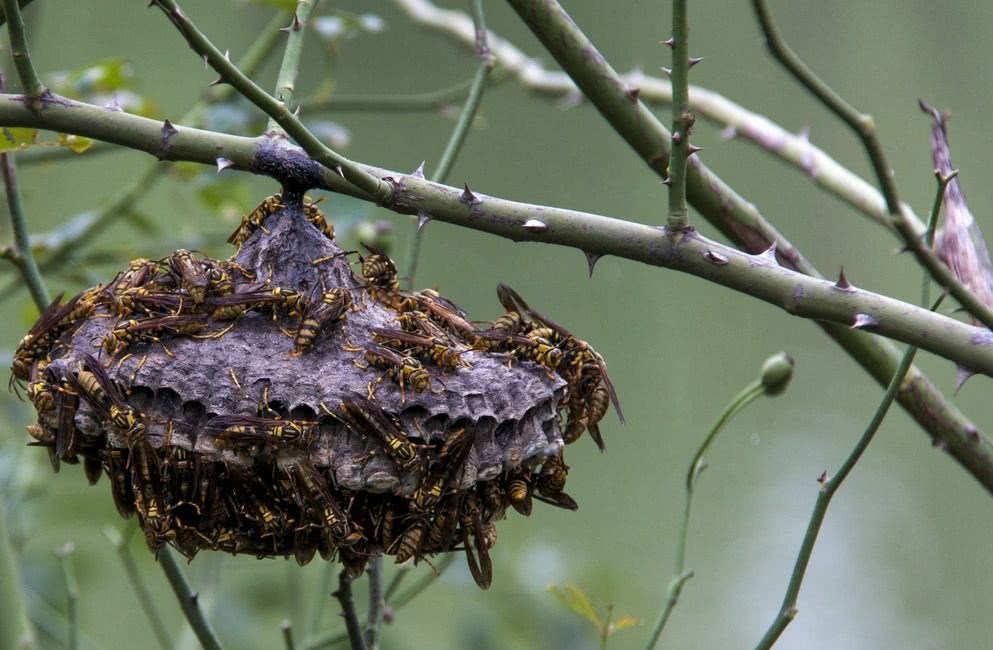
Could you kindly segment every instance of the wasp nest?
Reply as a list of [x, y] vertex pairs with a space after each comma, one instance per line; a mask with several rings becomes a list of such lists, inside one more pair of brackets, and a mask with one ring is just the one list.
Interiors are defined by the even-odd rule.
[[487, 551], [496, 540], [495, 524], [509, 506], [529, 515], [532, 497], [572, 510], [577, 503], [564, 492], [567, 471], [562, 448], [587, 430], [602, 447], [597, 425], [613, 395], [602, 359], [590, 346], [530, 308], [508, 286], [497, 289], [507, 313], [485, 329], [475, 326], [464, 312], [432, 290], [401, 292], [392, 260], [368, 246], [357, 278], [322, 214], [299, 196], [275, 195], [247, 216], [230, 240], [239, 250], [230, 260], [213, 260], [181, 249], [161, 261], [135, 260], [110, 283], [86, 290], [63, 304], [57, 299], [17, 347], [12, 371], [38, 411], [38, 423], [29, 427], [34, 443], [47, 447], [53, 465], [81, 462], [91, 484], [107, 473], [120, 515], [136, 515], [152, 550], [168, 542], [189, 558], [203, 548], [257, 556], [336, 557], [357, 574], [373, 552], [395, 555], [398, 562], [462, 548], [477, 583], [488, 587], [492, 573]]

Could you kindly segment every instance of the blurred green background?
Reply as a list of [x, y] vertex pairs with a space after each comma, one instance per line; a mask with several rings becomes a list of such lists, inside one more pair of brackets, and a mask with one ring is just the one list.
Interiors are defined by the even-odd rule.
[[[569, 449], [569, 491], [582, 505], [576, 514], [538, 504], [530, 519], [511, 512], [499, 527], [493, 588], [480, 592], [459, 559], [433, 588], [399, 612], [385, 631], [384, 648], [597, 648], [593, 629], [550, 596], [548, 584], [575, 583], [599, 606], [642, 618], [645, 624], [611, 638], [610, 648], [643, 647], [669, 583], [685, 472], [694, 450], [726, 401], [755, 376], [767, 355], [784, 348], [797, 359], [796, 379], [784, 398], [760, 401], [736, 420], [711, 453], [697, 493], [687, 563], [695, 570], [663, 638], [663, 648], [752, 648], [778, 609], [823, 471], [836, 469], [864, 427], [883, 391], [815, 327], [768, 306], [688, 276], [607, 257], [590, 280], [580, 252], [535, 244], [518, 244], [441, 223], [428, 225], [417, 285], [437, 287], [481, 320], [499, 315], [493, 288], [502, 280], [597, 347], [608, 361], [629, 422], [621, 428], [611, 412], [603, 423], [609, 451], [601, 455], [586, 437]], [[991, 632], [993, 500], [902, 413], [895, 411], [831, 507], [800, 598], [800, 613], [778, 648], [972, 648], [988, 646]], [[823, 77], [876, 120], [903, 198], [925, 214], [935, 191], [928, 145], [929, 121], [915, 105], [918, 97], [954, 112], [949, 135], [965, 192], [982, 227], [990, 226], [988, 119], [993, 77], [993, 4], [915, 0], [829, 3], [807, 1], [772, 3], [784, 34]], [[659, 182], [589, 106], [562, 108], [509, 82], [492, 89], [449, 182], [517, 200], [575, 208], [652, 224], [663, 222], [667, 197]], [[5, 397], [0, 480], [21, 554], [23, 579], [32, 613], [58, 629], [65, 594], [52, 548], [70, 539], [77, 545], [82, 626], [91, 648], [151, 647], [154, 641], [103, 529], [121, 526], [105, 482], [88, 488], [78, 465], [53, 476], [42, 450], [23, 448], [30, 408]], [[892, 236], [813, 186], [808, 179], [745, 142], [718, 138], [719, 127], [697, 121], [705, 160], [828, 274], [842, 264], [854, 284], [916, 302], [921, 274]], [[179, 119], [213, 78], [160, 13], [137, 2], [36, 2], [25, 14], [39, 71], [79, 69], [121, 56], [134, 68], [135, 91], [151, 102], [157, 115]], [[707, 57], [690, 78], [796, 131], [809, 126], [812, 140], [862, 175], [869, 169], [858, 144], [767, 57], [748, 2], [692, 1], [692, 54]], [[297, 95], [332, 84], [336, 92], [398, 94], [437, 89], [472, 77], [473, 54], [413, 25], [390, 2], [324, 1], [318, 13], [371, 12], [383, 19], [383, 28], [329, 45], [310, 38]], [[265, 179], [238, 176], [225, 184], [186, 169], [158, 184], [136, 207], [156, 230], [118, 223], [92, 247], [109, 253], [106, 266], [88, 266], [93, 282], [108, 279], [132, 257], [161, 258], [180, 244], [227, 256], [223, 242], [242, 212], [278, 188]], [[279, 648], [281, 618], [304, 619], [326, 565], [201, 554], [188, 571], [223, 639], [233, 648]], [[33, 233], [48, 231], [104, 203], [152, 162], [145, 154], [125, 151], [20, 168]], [[399, 171], [435, 166], [454, 122], [452, 113], [369, 113], [321, 114], [348, 131], [346, 156]], [[668, 66], [669, 4], [639, 0], [619, 4], [573, 0], [566, 7], [618, 70]], [[240, 57], [272, 15], [271, 5], [225, 0], [185, 0], [182, 7], [219, 46]], [[392, 222], [397, 259], [413, 229], [409, 220], [332, 196], [323, 207], [342, 229], [357, 219]], [[176, 639], [195, 647], [158, 567], [136, 536], [133, 550]], [[487, 2], [488, 25], [534, 56], [551, 61], [507, 5]], [[5, 300], [0, 345], [8, 354], [35, 316], [25, 290]], [[970, 381], [955, 400], [983, 429], [993, 417], [987, 377]], [[918, 363], [950, 394], [955, 379], [952, 364], [922, 353]], [[50, 278], [50, 291], [78, 291], [87, 281]], [[263, 87], [273, 87], [278, 53], [257, 77]], [[324, 625], [341, 625], [328, 598]], [[42, 636], [43, 647], [60, 647], [61, 640]], [[9, 221], [3, 218], [0, 232], [10, 241]]]

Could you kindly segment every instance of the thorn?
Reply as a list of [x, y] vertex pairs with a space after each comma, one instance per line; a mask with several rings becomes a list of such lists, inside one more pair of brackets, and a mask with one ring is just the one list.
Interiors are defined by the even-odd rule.
[[699, 147], [692, 144], [688, 144], [688, 156], [691, 156], [703, 150], [703, 147]]
[[293, 32], [300, 31], [302, 24], [295, 12], [293, 18], [293, 19], [290, 25], [286, 27], [280, 28], [279, 31], [287, 33]]
[[660, 69], [666, 76], [671, 78], [672, 70], [669, 68], [663, 66]]
[[225, 50], [224, 56], [225, 60], [229, 61], [230, 62], [229, 50]]
[[111, 97], [110, 101], [105, 104], [104, 107], [112, 111], [119, 112], [123, 112], [123, 109], [120, 104], [120, 100], [118, 95], [115, 92]]
[[592, 278], [594, 268], [596, 264], [602, 256], [602, 254], [589, 252], [590, 251], [583, 251], [588, 265], [589, 277]]
[[672, 48], [674, 47], [675, 41], [673, 37], [672, 37], [660, 42], [660, 43]]
[[628, 86], [625, 91], [625, 95], [627, 96], [630, 101], [635, 102], [638, 100], [641, 90], [639, 87], [633, 86]]
[[729, 261], [728, 257], [720, 253], [708, 249], [704, 254], [705, 259], [712, 263], [716, 265], [727, 265]]
[[342, 179], [346, 179], [343, 169], [341, 165], [337, 165], [334, 170]]
[[966, 433], [970, 440], [974, 442], [978, 442], [982, 439], [979, 431], [974, 425], [970, 424], [965, 426]]
[[422, 230], [425, 225], [432, 219], [428, 214], [424, 213], [419, 213], [417, 221], [417, 229], [418, 231]]
[[524, 223], [522, 227], [526, 230], [533, 232], [543, 232], [548, 230], [548, 225], [542, 221], [535, 219], [529, 219]]
[[231, 160], [223, 157], [218, 157], [216, 160], [217, 174], [219, 174], [226, 169], [234, 166], [236, 164]]
[[818, 477], [817, 482], [823, 485], [823, 484], [827, 482], [828, 478], [828, 476], [826, 470], [822, 471], [821, 475]]
[[225, 83], [223, 78], [224, 77], [220, 76], [218, 78], [208, 84], [208, 87], [216, 86]]
[[957, 394], [969, 379], [977, 373], [963, 366], [957, 366], [954, 390], [954, 394]]
[[854, 321], [851, 327], [853, 329], [859, 329], [870, 330], [878, 328], [879, 324], [879, 320], [871, 315], [869, 314], [858, 312], [860, 313], [856, 313]]
[[464, 190], [459, 196], [459, 200], [464, 203], [471, 205], [481, 203], [481, 201], [470, 189], [466, 182], [464, 185]]
[[675, 144], [679, 144], [682, 140], [682, 136], [680, 132], [677, 131], [672, 133], [671, 138], [672, 142]]
[[693, 67], [704, 59], [704, 57], [689, 57], [688, 60], [688, 69], [692, 68]]
[[845, 275], [843, 267], [841, 266], [839, 274], [838, 279], [834, 285], [835, 289], [848, 292], [854, 291], [854, 287], [850, 283]]
[[301, 112], [301, 107], [299, 104], [294, 110], [291, 114], [295, 117], [299, 117], [299, 116]]
[[776, 254], [777, 252], [777, 246], [776, 242], [772, 242], [769, 247], [757, 256], [763, 259], [774, 264], [779, 265], [778, 259]]
[[672, 181], [671, 177], [667, 177], [661, 181], [663, 185], [670, 186], [672, 182]]
[[167, 118], [163, 123], [161, 130], [164, 138], [167, 139], [172, 137], [178, 130]]
[[425, 161], [422, 160], [415, 170], [410, 174], [416, 178], [423, 179], [425, 178], [424, 168], [425, 166]]

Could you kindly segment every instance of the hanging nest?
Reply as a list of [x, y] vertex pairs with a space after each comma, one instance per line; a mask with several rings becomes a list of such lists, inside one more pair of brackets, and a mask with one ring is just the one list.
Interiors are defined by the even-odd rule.
[[375, 552], [395, 555], [398, 562], [457, 549], [464, 550], [474, 579], [485, 589], [493, 575], [487, 552], [497, 538], [494, 524], [510, 506], [527, 516], [533, 497], [570, 510], [578, 506], [564, 491], [567, 471], [562, 448], [588, 430], [602, 449], [598, 425], [614, 395], [602, 359], [590, 346], [529, 307], [512, 289], [501, 285], [497, 293], [507, 313], [485, 329], [475, 326], [462, 310], [433, 291], [401, 292], [392, 260], [368, 246], [357, 277], [321, 213], [299, 195], [272, 196], [248, 215], [229, 240], [239, 248], [234, 258], [216, 261], [181, 249], [161, 261], [135, 260], [110, 283], [88, 289], [63, 304], [58, 298], [17, 347], [12, 372], [38, 411], [38, 423], [29, 427], [35, 445], [46, 446], [55, 471], [61, 462], [82, 464], [91, 484], [106, 472], [121, 516], [137, 516], [151, 550], [167, 542], [191, 559], [202, 548], [267, 557], [292, 555], [305, 564], [319, 551], [326, 560], [336, 557], [357, 575]]

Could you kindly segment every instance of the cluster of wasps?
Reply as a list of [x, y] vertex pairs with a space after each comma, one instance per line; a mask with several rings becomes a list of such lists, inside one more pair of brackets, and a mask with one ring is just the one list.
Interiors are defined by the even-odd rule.
[[[462, 550], [476, 582], [485, 589], [493, 579], [489, 552], [496, 540], [495, 524], [510, 508], [529, 516], [535, 499], [573, 511], [579, 506], [565, 491], [568, 469], [562, 448], [586, 431], [603, 450], [599, 424], [611, 404], [621, 413], [603, 359], [591, 346], [530, 307], [513, 289], [500, 284], [497, 294], [506, 312], [492, 323], [480, 324], [434, 290], [403, 291], [392, 259], [369, 245], [358, 256], [360, 274], [353, 274], [345, 252], [331, 245], [335, 233], [318, 209], [301, 197], [274, 195], [245, 217], [229, 240], [240, 249], [230, 260], [216, 260], [182, 249], [158, 261], [135, 260], [111, 282], [84, 291], [64, 303], [58, 297], [16, 347], [10, 386], [23, 389], [40, 416], [28, 430], [36, 445], [47, 448], [53, 467], [81, 462], [91, 485], [106, 473], [121, 516], [137, 515], [150, 549], [169, 543], [190, 558], [203, 548], [266, 557], [292, 555], [303, 565], [319, 553], [359, 575], [371, 555], [383, 553], [415, 562], [437, 553]], [[252, 331], [248, 323], [277, 329], [287, 340], [286, 351], [272, 351], [264, 363], [286, 368], [323, 354], [322, 363], [350, 364], [357, 381], [334, 386], [335, 399], [304, 415], [271, 398], [266, 382], [252, 410], [185, 417], [166, 414], [139, 377], [145, 364], [198, 364], [198, 350], [222, 350], [228, 339]], [[441, 400], [460, 373], [474, 373], [495, 357], [512, 373], [539, 375], [556, 397], [545, 441], [526, 450], [501, 448], [503, 461], [495, 475], [476, 473], [487, 441], [472, 417], [457, 416], [433, 435], [402, 414], [412, 401]], [[272, 269], [245, 260], [269, 238], [268, 218], [288, 214], [297, 236], [319, 243], [328, 254], [305, 262], [309, 281], [275, 283]], [[392, 489], [371, 490], [347, 485], [315, 451], [318, 442], [342, 436], [366, 447], [351, 463], [360, 469], [376, 460], [397, 476]], [[328, 287], [328, 264], [347, 276], [350, 282]], [[180, 394], [184, 408], [207, 397]], [[229, 368], [231, 383], [244, 393], [239, 377]], [[487, 385], [490, 391], [507, 392], [506, 385]], [[385, 379], [398, 390], [383, 393]], [[523, 403], [521, 413], [535, 410]]]

